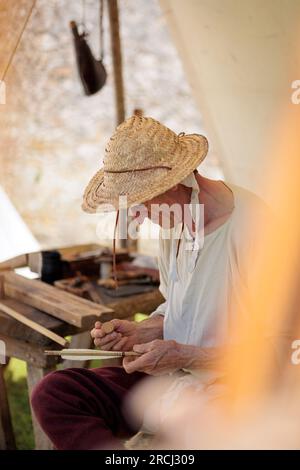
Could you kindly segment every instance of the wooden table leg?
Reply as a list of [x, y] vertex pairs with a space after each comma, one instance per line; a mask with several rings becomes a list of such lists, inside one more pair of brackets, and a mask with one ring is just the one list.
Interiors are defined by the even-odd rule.
[[[38, 368], [31, 364], [27, 363], [27, 379], [29, 395], [30, 397], [34, 388], [39, 381], [48, 373], [54, 370], [56, 368]], [[53, 450], [53, 445], [41, 428], [34, 415], [33, 411], [31, 411], [33, 426], [35, 441], [35, 446], [36, 450]]]
[[12, 450], [16, 449], [15, 439], [12, 425], [10, 412], [7, 394], [5, 382], [4, 377], [4, 367], [0, 365], [0, 450]]
[[[92, 347], [93, 343], [90, 333], [90, 331], [88, 331], [72, 336], [72, 337], [70, 345], [70, 348], [75, 349], [88, 349]], [[64, 360], [63, 363], [63, 368], [87, 368], [89, 364], [90, 361], [82, 361], [84, 360], [78, 361]]]

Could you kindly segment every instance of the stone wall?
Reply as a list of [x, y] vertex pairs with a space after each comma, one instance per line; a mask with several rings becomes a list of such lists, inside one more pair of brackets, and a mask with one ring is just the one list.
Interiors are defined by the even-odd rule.
[[[49, 247], [96, 241], [96, 218], [82, 212], [80, 206], [82, 193], [87, 182], [101, 164], [104, 146], [115, 126], [115, 120], [112, 73], [107, 15], [105, 10], [105, 62], [109, 75], [107, 85], [96, 95], [89, 97], [84, 96], [77, 74], [69, 24], [72, 19], [80, 22], [82, 18], [82, 2], [75, 0], [37, 0], [36, 7], [27, 27], [6, 79], [7, 99], [6, 105], [0, 105], [1, 142], [0, 161], [1, 166], [0, 183], [8, 194], [15, 206], [43, 247]], [[127, 116], [131, 115], [135, 107], [142, 108], [145, 114], [160, 120], [178, 132], [205, 132], [199, 111], [196, 107], [174, 46], [170, 38], [157, 0], [120, 0], [120, 12]], [[98, 0], [86, 0], [86, 25], [90, 35], [90, 42], [96, 55], [99, 51]], [[218, 177], [221, 173], [216, 156], [210, 153], [204, 166], [204, 173]], [[9, 30], [12, 36], [15, 31]], [[101, 230], [97, 233], [101, 238]]]

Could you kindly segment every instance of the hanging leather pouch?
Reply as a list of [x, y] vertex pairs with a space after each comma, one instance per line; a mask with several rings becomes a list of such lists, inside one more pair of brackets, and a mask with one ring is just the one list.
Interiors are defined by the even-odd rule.
[[77, 66], [80, 78], [86, 95], [92, 95], [99, 91], [105, 84], [107, 77], [107, 73], [103, 64], [102, 60], [97, 60], [93, 55], [90, 47], [86, 39], [86, 33], [84, 32], [80, 35], [77, 25], [75, 21], [71, 21], [70, 25], [73, 37]]

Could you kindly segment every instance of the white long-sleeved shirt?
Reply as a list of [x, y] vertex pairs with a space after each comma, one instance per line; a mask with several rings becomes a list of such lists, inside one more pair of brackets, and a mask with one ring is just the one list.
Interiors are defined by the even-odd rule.
[[255, 239], [249, 223], [250, 216], [254, 222], [270, 216], [270, 209], [259, 197], [240, 187], [233, 185], [228, 185], [234, 195], [234, 209], [228, 220], [222, 225], [204, 237], [204, 243], [198, 257], [194, 271], [189, 273], [188, 262], [192, 252], [186, 249], [186, 243], [190, 242], [186, 226], [184, 227], [177, 259], [178, 281], [172, 280], [171, 272], [172, 258], [175, 254], [177, 244], [174, 240], [181, 230], [181, 224], [167, 232], [161, 229], [159, 262], [160, 280], [160, 290], [166, 301], [158, 307], [152, 315], [164, 314], [164, 340], [173, 339], [180, 343], [189, 344], [204, 347], [216, 347], [227, 343], [237, 320], [235, 312], [247, 316], [247, 306], [245, 302], [245, 295], [248, 287], [249, 259], [255, 261], [256, 252]]
[[[257, 228], [252, 225], [272, 217], [270, 209], [258, 196], [240, 187], [229, 184], [228, 187], [232, 190], [234, 198], [234, 210], [226, 222], [215, 230], [204, 237], [204, 244], [199, 253], [195, 267], [191, 273], [188, 268], [191, 251], [185, 249], [190, 240], [186, 227], [183, 232], [177, 259], [177, 280], [172, 280], [172, 261], [176, 254], [177, 242], [173, 241], [178, 237], [182, 229], [181, 224], [167, 232], [161, 229], [159, 258], [160, 290], [166, 300], [151, 315], [164, 315], [164, 340], [173, 339], [180, 343], [204, 347], [220, 347], [226, 344], [239, 342], [238, 333], [239, 321], [241, 314], [246, 321], [249, 316], [249, 297], [248, 293], [250, 276], [256, 266], [258, 254], [257, 247]], [[186, 387], [193, 386], [202, 392], [203, 399], [208, 400], [224, 393], [223, 385], [215, 382], [221, 373], [216, 370], [197, 370], [175, 378], [172, 384], [146, 412], [144, 418], [144, 428], [153, 431], [168, 414], [179, 395]], [[266, 339], [269, 335], [272, 342], [272, 327], [266, 327]]]

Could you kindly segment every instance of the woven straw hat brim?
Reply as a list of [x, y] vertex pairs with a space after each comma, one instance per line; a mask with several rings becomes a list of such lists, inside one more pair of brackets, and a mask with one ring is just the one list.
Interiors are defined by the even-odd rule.
[[[180, 151], [175, 165], [170, 169], [163, 168], [151, 169], [142, 172], [136, 171], [122, 173], [106, 174], [103, 169], [99, 170], [90, 181], [84, 193], [82, 208], [85, 212], [91, 213], [100, 212], [107, 212], [119, 209], [127, 208], [131, 206], [143, 203], [167, 191], [180, 182], [199, 166], [206, 156], [208, 149], [208, 144], [207, 140], [204, 136], [195, 134], [182, 136], [180, 140]], [[119, 197], [127, 195], [126, 201]]]

